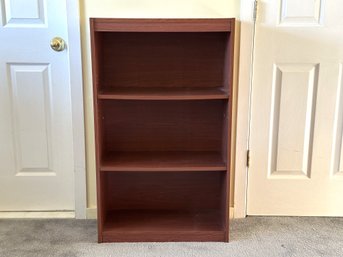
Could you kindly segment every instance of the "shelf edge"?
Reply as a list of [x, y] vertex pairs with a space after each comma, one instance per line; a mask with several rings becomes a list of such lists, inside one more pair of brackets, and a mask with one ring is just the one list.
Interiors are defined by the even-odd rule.
[[100, 167], [100, 172], [187, 172], [191, 171], [192, 172], [213, 171], [227, 171], [227, 170], [226, 166], [215, 167], [211, 166], [193, 167], [165, 167], [160, 168], [152, 167], [145, 168], [139, 167], [124, 167], [116, 166], [118, 167], [108, 166], [104, 166]]

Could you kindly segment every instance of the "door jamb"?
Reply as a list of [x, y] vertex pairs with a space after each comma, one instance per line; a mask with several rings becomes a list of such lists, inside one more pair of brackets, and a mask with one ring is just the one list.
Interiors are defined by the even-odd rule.
[[68, 32], [68, 48], [70, 71], [70, 85], [71, 92], [73, 141], [74, 170], [75, 200], [75, 219], [86, 219], [87, 196], [86, 187], [85, 142], [84, 112], [83, 91], [82, 68], [80, 23], [80, 11], [79, 0], [74, 0], [72, 1], [66, 1]]
[[240, 28], [241, 26], [240, 35], [240, 49], [239, 72], [239, 81], [237, 101], [237, 111], [236, 146], [235, 169], [234, 203], [234, 218], [245, 218], [247, 214], [247, 193], [248, 177], [247, 156], [247, 152], [249, 144], [250, 111], [251, 107], [250, 104], [252, 77], [252, 70], [253, 68], [252, 63], [254, 34], [253, 36], [254, 28], [254, 0], [241, 0], [240, 11]]

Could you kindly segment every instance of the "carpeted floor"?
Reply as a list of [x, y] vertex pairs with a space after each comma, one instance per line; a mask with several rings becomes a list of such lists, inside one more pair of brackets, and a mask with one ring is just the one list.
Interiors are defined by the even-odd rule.
[[231, 243], [127, 243], [97, 244], [96, 227], [96, 221], [90, 220], [0, 220], [0, 257], [48, 257], [52, 256], [67, 257], [78, 257], [82, 256], [91, 257], [152, 257], [222, 257], [227, 256], [266, 257], [289, 256], [314, 257], [318, 256], [343, 257], [343, 218], [270, 217], [250, 217], [242, 220], [235, 220], [231, 222]]

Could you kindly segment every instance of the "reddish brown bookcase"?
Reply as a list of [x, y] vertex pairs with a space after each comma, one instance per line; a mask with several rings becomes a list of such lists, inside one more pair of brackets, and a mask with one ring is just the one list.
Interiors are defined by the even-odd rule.
[[180, 241], [228, 241], [229, 227], [229, 192], [232, 102], [231, 97], [233, 75], [234, 19], [116, 19], [90, 18], [92, 54], [96, 153], [98, 216], [98, 242]]

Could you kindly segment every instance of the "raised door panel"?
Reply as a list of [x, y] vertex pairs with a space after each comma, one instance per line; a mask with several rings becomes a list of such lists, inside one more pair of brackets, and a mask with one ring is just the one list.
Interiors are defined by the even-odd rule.
[[276, 64], [274, 68], [274, 79], [272, 99], [272, 112], [270, 126], [270, 143], [269, 154], [270, 158], [269, 163], [269, 176], [290, 175], [298, 175], [310, 177], [312, 149], [312, 141], [315, 105], [318, 77], [318, 72], [319, 66], [314, 64]]
[[23, 27], [41, 27], [46, 26], [46, 0], [1, 0], [2, 22], [4, 27], [14, 27], [18, 28]]
[[52, 164], [51, 115], [51, 81], [49, 64], [9, 64], [8, 66], [10, 73], [10, 90], [12, 98], [12, 112], [14, 139], [16, 162], [16, 175], [28, 175], [33, 172], [37, 175], [36, 172], [40, 172], [39, 175], [50, 175], [53, 170]]
[[331, 167], [332, 174], [335, 178], [335, 176], [343, 176], [343, 64], [339, 64], [339, 74], [338, 79], [336, 107], [335, 116], [335, 124], [333, 134], [332, 166]]
[[324, 12], [324, 7], [323, 0], [302, 0], [302, 4], [299, 4], [299, 1], [295, 0], [280, 0], [280, 17], [279, 24], [287, 26], [317, 26], [322, 24]]

